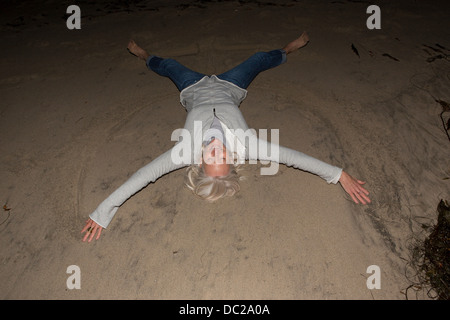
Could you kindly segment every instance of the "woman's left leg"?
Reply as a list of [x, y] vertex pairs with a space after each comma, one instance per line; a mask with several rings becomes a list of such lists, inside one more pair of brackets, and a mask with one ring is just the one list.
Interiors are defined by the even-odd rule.
[[205, 75], [194, 71], [184, 66], [177, 61], [173, 59], [166, 59], [152, 55], [148, 54], [145, 50], [140, 47], [132, 40], [128, 43], [128, 48], [130, 52], [146, 62], [147, 67], [159, 75], [167, 77], [171, 79], [177, 87], [179, 91], [181, 91], [188, 86], [202, 79]]
[[170, 78], [174, 83], [180, 92], [185, 88], [193, 84], [203, 78], [205, 75], [194, 71], [188, 68], [181, 64], [176, 60], [172, 59], [161, 58], [156, 56], [150, 56], [146, 61], [147, 67], [158, 74]]

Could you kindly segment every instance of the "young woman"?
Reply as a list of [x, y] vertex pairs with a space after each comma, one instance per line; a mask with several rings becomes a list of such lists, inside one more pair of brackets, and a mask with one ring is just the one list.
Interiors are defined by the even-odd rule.
[[[254, 132], [250, 130], [238, 107], [245, 98], [247, 93], [246, 89], [257, 75], [261, 72], [285, 63], [287, 55], [306, 45], [310, 41], [305, 31], [301, 36], [280, 49], [256, 53], [248, 59], [234, 68], [222, 74], [208, 76], [191, 70], [172, 59], [165, 59], [149, 54], [133, 41], [129, 42], [128, 49], [132, 54], [145, 61], [148, 68], [162, 76], [169, 77], [180, 91], [180, 102], [188, 110], [184, 130], [178, 132], [182, 137], [175, 146], [139, 170], [100, 204], [90, 216], [81, 232], [85, 234], [82, 241], [98, 239], [103, 229], [108, 226], [119, 207], [134, 194], [163, 175], [183, 167], [188, 167], [186, 185], [198, 196], [208, 201], [214, 201], [226, 196], [233, 196], [239, 189], [238, 167], [246, 160], [264, 160], [280, 163], [318, 175], [329, 183], [340, 184], [356, 203], [370, 204], [369, 193], [362, 185], [366, 182], [355, 179], [343, 170], [302, 153], [258, 138]], [[270, 155], [258, 151], [270, 149]]]

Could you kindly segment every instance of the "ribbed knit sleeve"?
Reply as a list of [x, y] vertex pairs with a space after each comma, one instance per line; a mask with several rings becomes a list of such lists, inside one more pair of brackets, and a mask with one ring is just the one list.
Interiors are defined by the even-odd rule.
[[171, 154], [172, 148], [170, 150], [161, 155], [139, 170], [135, 173], [123, 184], [117, 189], [97, 207], [97, 209], [89, 215], [91, 219], [104, 228], [107, 228], [120, 206], [133, 195], [148, 185], [149, 183], [154, 182], [160, 177], [167, 173], [185, 166], [187, 164], [180, 164], [178, 165], [174, 164], [171, 158]]
[[339, 180], [342, 172], [342, 168], [334, 166], [298, 151], [275, 144], [266, 141], [258, 138], [258, 150], [257, 154], [254, 152], [247, 152], [247, 159], [252, 160], [263, 160], [281, 163], [291, 167], [312, 173], [319, 176], [328, 183], [336, 184]]

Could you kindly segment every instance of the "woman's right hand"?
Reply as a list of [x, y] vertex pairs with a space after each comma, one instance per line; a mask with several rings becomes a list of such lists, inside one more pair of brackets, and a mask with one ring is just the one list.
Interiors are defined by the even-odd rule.
[[83, 242], [84, 242], [89, 238], [88, 242], [92, 242], [91, 241], [97, 233], [95, 240], [98, 240], [101, 234], [103, 227], [102, 227], [96, 223], [96, 222], [89, 218], [86, 223], [85, 227], [82, 229], [81, 233], [82, 233], [86, 232], [85, 237], [84, 235]]
[[354, 202], [358, 204], [359, 202], [365, 205], [371, 202], [369, 196], [369, 191], [362, 187], [365, 182], [354, 178], [347, 173], [343, 171], [339, 180], [339, 181], [344, 190], [349, 194]]

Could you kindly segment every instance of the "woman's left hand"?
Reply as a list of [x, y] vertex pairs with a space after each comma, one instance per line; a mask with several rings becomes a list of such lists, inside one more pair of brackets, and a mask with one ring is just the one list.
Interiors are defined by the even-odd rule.
[[370, 198], [368, 197], [369, 193], [366, 189], [361, 186], [366, 182], [355, 179], [346, 172], [342, 171], [341, 177], [340, 177], [339, 181], [344, 190], [349, 194], [354, 202], [358, 204], [358, 203], [367, 204], [371, 202]]
[[86, 223], [85, 227], [82, 229], [81, 233], [82, 233], [86, 232], [85, 237], [84, 235], [83, 241], [85, 241], [89, 238], [88, 242], [91, 242], [95, 235], [96, 234], [95, 240], [98, 240], [101, 234], [103, 228], [94, 221], [93, 220], [89, 218]]

